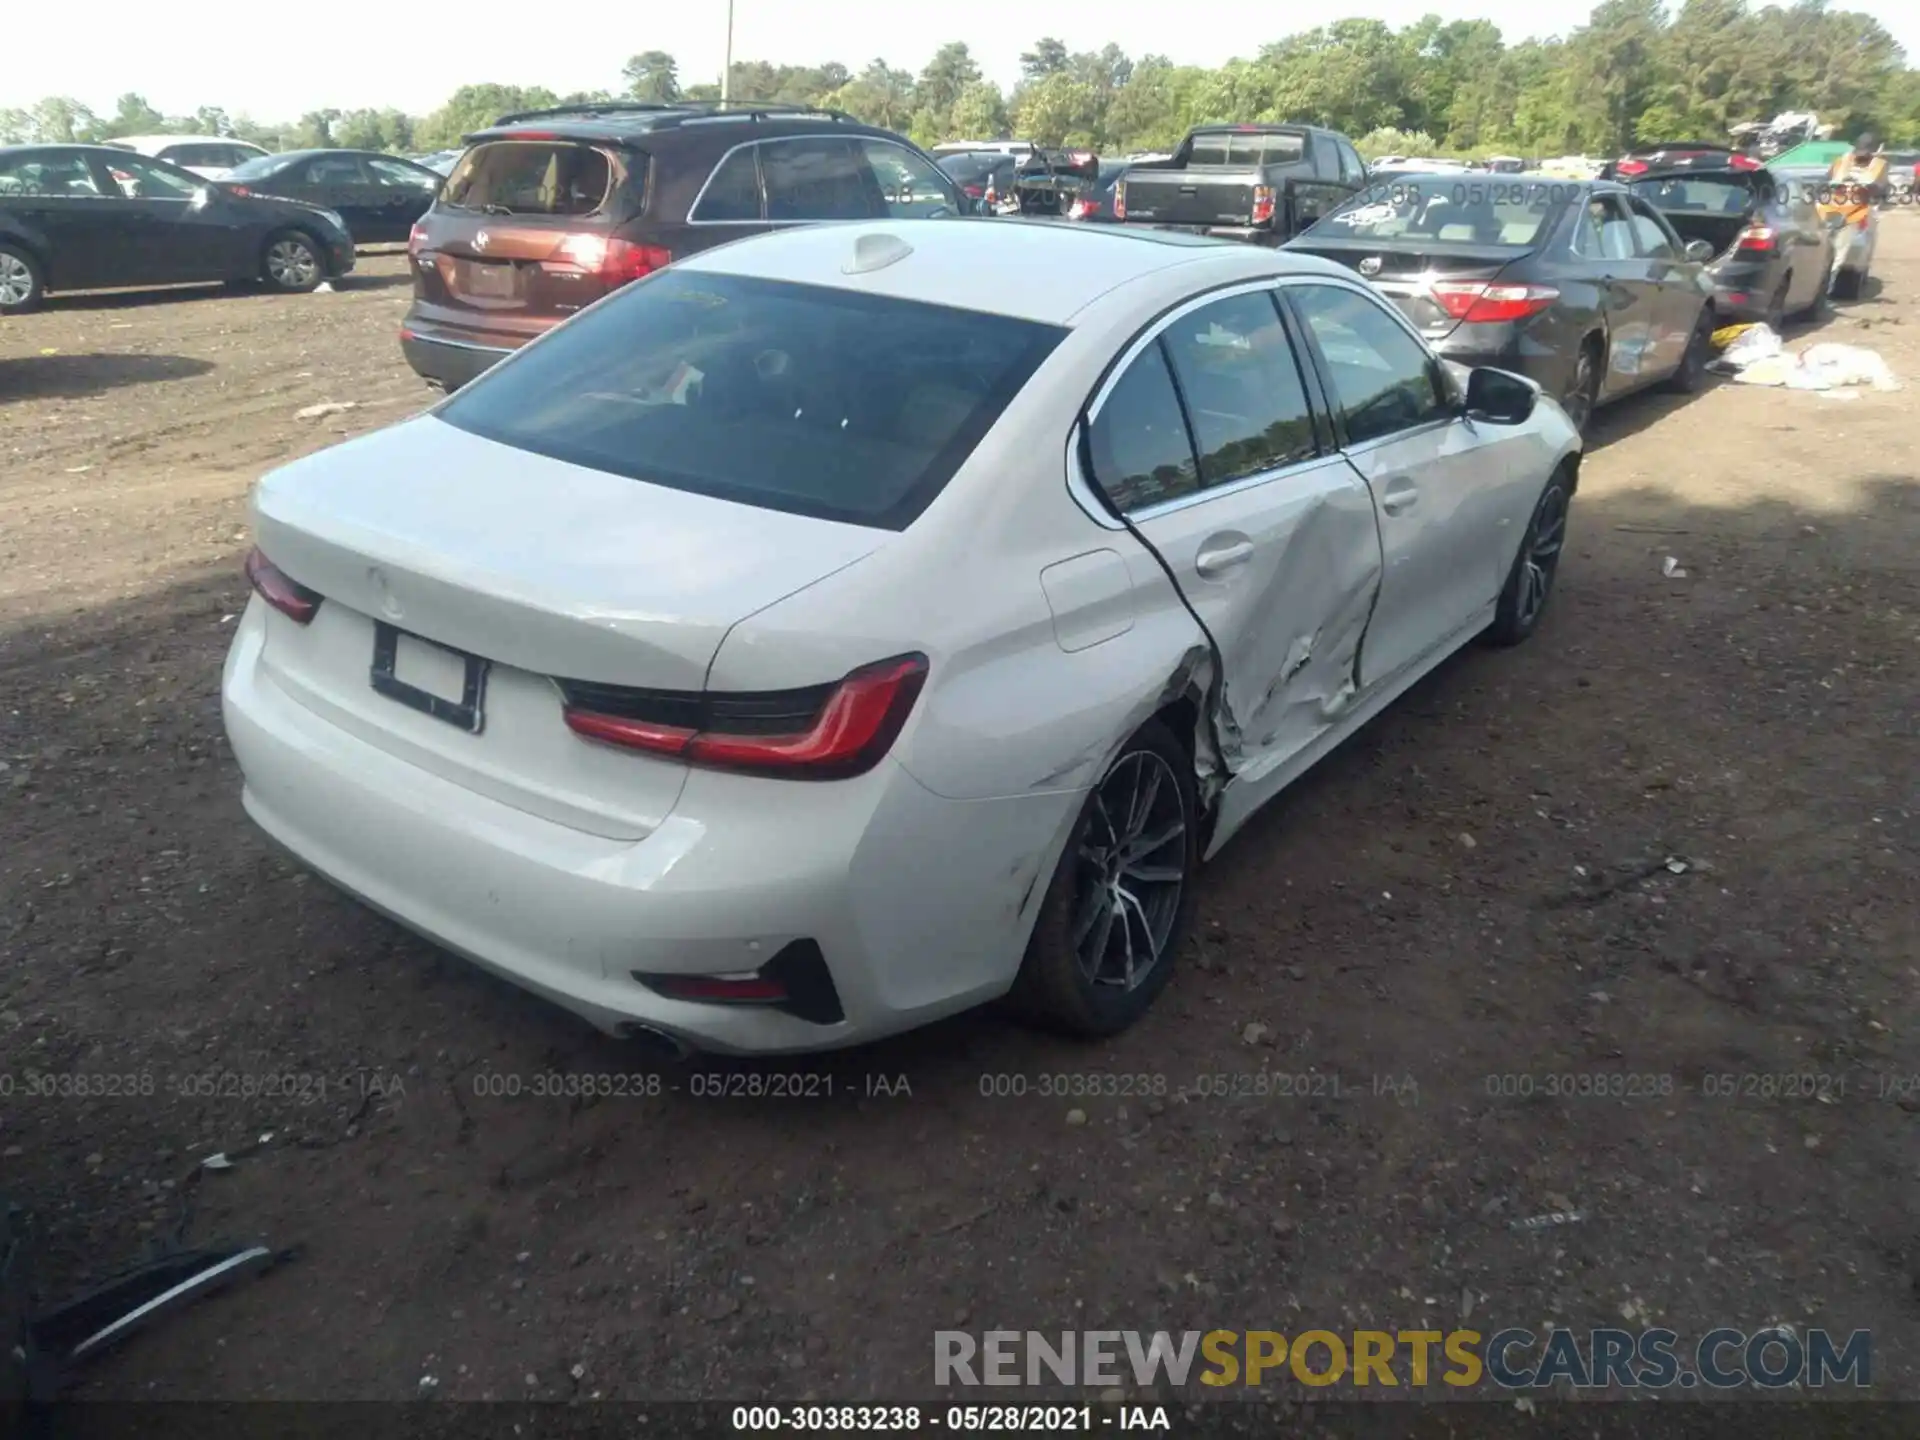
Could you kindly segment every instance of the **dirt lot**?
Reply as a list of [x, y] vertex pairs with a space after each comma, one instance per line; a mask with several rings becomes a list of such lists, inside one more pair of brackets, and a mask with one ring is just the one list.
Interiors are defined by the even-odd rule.
[[[402, 416], [428, 398], [397, 354], [405, 264], [386, 257], [337, 294], [69, 299], [0, 332], [0, 1181], [44, 1219], [48, 1288], [59, 1293], [174, 1233], [301, 1247], [293, 1265], [159, 1328], [92, 1376], [94, 1396], [410, 1398], [431, 1375], [440, 1397], [932, 1397], [932, 1331], [944, 1328], [1309, 1328], [1667, 1324], [1685, 1336], [1777, 1322], [1873, 1332], [1876, 1392], [1920, 1399], [1920, 956], [1915, 843], [1920, 497], [1910, 391], [1851, 401], [1722, 386], [1690, 401], [1642, 397], [1602, 416], [1555, 608], [1528, 647], [1452, 661], [1235, 841], [1205, 880], [1202, 937], [1150, 1022], [1113, 1044], [1079, 1048], [982, 1015], [810, 1068], [834, 1080], [831, 1100], [660, 1097], [489, 1099], [503, 1077], [631, 1072], [624, 1049], [368, 914], [273, 855], [243, 817], [217, 708], [218, 671], [243, 588], [247, 485], [272, 464]], [[1820, 327], [1822, 337], [1874, 345], [1910, 383], [1920, 376], [1920, 220], [1889, 218], [1876, 288]], [[1044, 1094], [1048, 1076], [1164, 1076], [1165, 1096]], [[1632, 1075], [1651, 1098], [1548, 1098], [1553, 1075]], [[1261, 1073], [1340, 1078], [1225, 1098], [1204, 1092]], [[1833, 1077], [1822, 1099], [1775, 1094], [1778, 1075]], [[252, 1146], [228, 1171], [187, 1179], [200, 1156]], [[1576, 1223], [1517, 1232], [1515, 1219], [1572, 1208]], [[29, 1095], [29, 1074], [59, 1076], [68, 1094]], [[330, 400], [356, 408], [314, 420], [294, 412]]]

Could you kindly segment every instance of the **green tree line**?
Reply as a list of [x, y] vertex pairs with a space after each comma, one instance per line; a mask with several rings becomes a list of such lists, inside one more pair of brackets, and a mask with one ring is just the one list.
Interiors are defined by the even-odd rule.
[[[1132, 58], [1113, 45], [1079, 53], [1046, 36], [1020, 57], [1022, 78], [1007, 92], [986, 78], [966, 43], [943, 44], [918, 73], [875, 59], [857, 71], [839, 63], [800, 67], [751, 60], [734, 64], [729, 91], [735, 99], [814, 104], [842, 110], [930, 144], [949, 139], [1012, 136], [1115, 153], [1169, 148], [1195, 123], [1301, 120], [1330, 126], [1362, 140], [1366, 149], [1465, 154], [1615, 153], [1638, 140], [1723, 138], [1730, 125], [1790, 110], [1813, 110], [1847, 138], [1870, 126], [1895, 145], [1920, 142], [1920, 79], [1888, 32], [1873, 18], [1813, 0], [1755, 8], [1744, 0], [1683, 0], [1674, 11], [1656, 0], [1605, 0], [1567, 37], [1508, 44], [1492, 22], [1429, 17], [1397, 30], [1375, 19], [1342, 20], [1276, 41], [1216, 68], [1177, 65], [1160, 54]], [[717, 100], [718, 84], [688, 83], [670, 53], [637, 53], [624, 65], [616, 90], [561, 95], [539, 87], [479, 84], [460, 87], [437, 111], [416, 118], [396, 109], [319, 110], [284, 124], [263, 124], [210, 106], [183, 117], [162, 116], [138, 94], [123, 95], [111, 116], [98, 116], [75, 100], [53, 96], [28, 109], [0, 110], [0, 140], [88, 140], [157, 131], [232, 134], [276, 149], [334, 145], [405, 152], [446, 148], [505, 112], [596, 99]]]

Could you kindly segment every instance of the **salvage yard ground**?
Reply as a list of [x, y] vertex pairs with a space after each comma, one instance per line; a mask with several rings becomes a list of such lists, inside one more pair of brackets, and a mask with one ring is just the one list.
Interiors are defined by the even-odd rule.
[[[74, 297], [0, 330], [0, 1184], [42, 1216], [48, 1289], [60, 1295], [170, 1234], [301, 1247], [293, 1265], [172, 1320], [93, 1373], [90, 1395], [245, 1398], [438, 1396], [931, 1398], [933, 1330], [1523, 1326], [1818, 1327], [1873, 1330], [1876, 1393], [1920, 1399], [1920, 981], [1915, 662], [1920, 633], [1920, 456], [1911, 389], [1852, 401], [1723, 385], [1690, 400], [1651, 395], [1601, 415], [1556, 602], [1530, 645], [1450, 661], [1234, 841], [1204, 880], [1200, 933], [1157, 1011], [1130, 1035], [1087, 1048], [981, 1016], [805, 1067], [719, 1067], [716, 1099], [676, 1074], [651, 1098], [628, 1050], [375, 918], [277, 856], [243, 817], [217, 705], [219, 668], [243, 591], [247, 486], [273, 464], [406, 415], [429, 399], [397, 352], [406, 262], [384, 256], [332, 294]], [[1879, 350], [1909, 386], [1920, 381], [1920, 221], [1889, 216], [1875, 286], [1816, 329]], [[1603, 1072], [1632, 1095], [1549, 1097], [1553, 1079]], [[1752, 1077], [1832, 1077], [1812, 1099]], [[810, 1098], [752, 1096], [799, 1069]], [[1571, 1209], [1576, 1222], [1529, 1232], [1514, 1221]], [[29, 1073], [68, 1077], [52, 1097], [28, 1094]], [[234, 1166], [188, 1178], [216, 1150]]]

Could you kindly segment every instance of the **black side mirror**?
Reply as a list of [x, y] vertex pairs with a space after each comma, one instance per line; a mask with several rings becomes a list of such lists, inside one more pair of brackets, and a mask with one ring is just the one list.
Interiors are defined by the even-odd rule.
[[1483, 366], [1472, 369], [1467, 386], [1466, 409], [1468, 417], [1502, 425], [1518, 425], [1529, 419], [1534, 410], [1539, 391], [1531, 382], [1517, 375], [1496, 368]]

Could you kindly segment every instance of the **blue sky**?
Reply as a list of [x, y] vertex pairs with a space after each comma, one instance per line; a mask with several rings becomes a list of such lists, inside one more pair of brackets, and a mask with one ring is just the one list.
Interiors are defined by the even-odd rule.
[[[422, 114], [464, 81], [541, 84], [560, 91], [618, 86], [620, 64], [630, 53], [659, 48], [677, 56], [684, 82], [718, 79], [724, 48], [727, 0], [687, 0], [650, 5], [543, 4], [512, 0], [262, 9], [257, 0], [196, 0], [192, 5], [117, 5], [92, 43], [0, 47], [0, 107], [23, 105], [49, 94], [69, 94], [97, 110], [111, 110], [116, 95], [135, 89], [166, 113], [186, 113], [207, 102], [263, 120], [291, 119], [315, 107], [395, 106]], [[1018, 76], [1018, 55], [1042, 35], [1056, 35], [1077, 51], [1115, 42], [1130, 54], [1164, 52], [1178, 62], [1211, 65], [1338, 13], [1311, 14], [1260, 0], [1209, 0], [1198, 12], [1140, 0], [975, 0], [945, 6], [890, 0], [735, 0], [735, 57], [798, 64], [839, 60], [856, 69], [877, 55], [916, 72], [942, 41], [965, 40], [990, 78], [1009, 86]], [[1524, 0], [1385, 0], [1345, 12], [1402, 26], [1432, 11], [1446, 18], [1491, 18], [1510, 39], [1560, 34], [1585, 21], [1588, 6], [1544, 6]], [[1913, 54], [1920, 45], [1920, 8], [1905, 0], [1865, 0], [1845, 7], [1873, 14]]]

